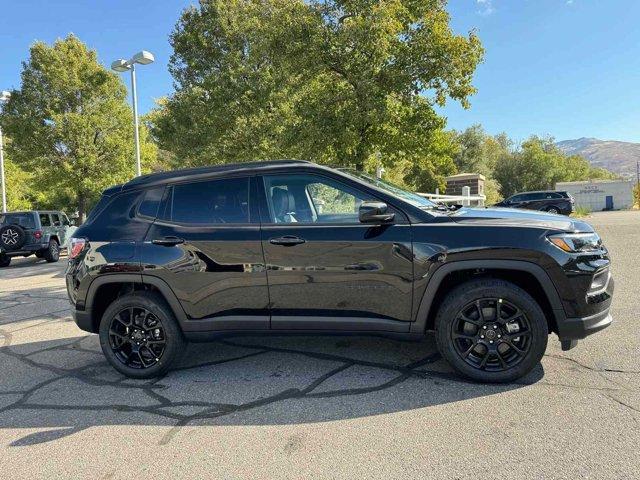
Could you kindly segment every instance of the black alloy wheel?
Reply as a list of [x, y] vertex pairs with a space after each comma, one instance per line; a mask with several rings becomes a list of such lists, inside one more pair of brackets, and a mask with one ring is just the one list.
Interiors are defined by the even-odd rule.
[[166, 373], [174, 362], [178, 361], [186, 348], [186, 340], [172, 310], [160, 294], [150, 291], [138, 291], [117, 297], [106, 309], [99, 326], [99, 334], [102, 351], [113, 368], [131, 378], [141, 379], [158, 377]]
[[475, 368], [482, 370], [497, 372], [504, 371], [517, 365], [528, 355], [531, 345], [531, 327], [526, 314], [516, 306], [501, 298], [482, 298], [469, 303], [458, 312], [455, 321], [451, 323], [451, 337], [456, 351], [465, 362]]
[[546, 349], [549, 331], [546, 316], [535, 299], [519, 286], [502, 279], [480, 277], [461, 284], [451, 290], [442, 301], [435, 320], [436, 340], [440, 353], [457, 372], [473, 380], [484, 382], [510, 382], [527, 374], [540, 362]]
[[129, 307], [112, 317], [109, 329], [109, 345], [115, 357], [125, 366], [136, 369], [147, 369], [158, 363], [164, 353], [166, 346], [166, 337], [165, 330], [160, 319], [147, 309], [140, 307]]

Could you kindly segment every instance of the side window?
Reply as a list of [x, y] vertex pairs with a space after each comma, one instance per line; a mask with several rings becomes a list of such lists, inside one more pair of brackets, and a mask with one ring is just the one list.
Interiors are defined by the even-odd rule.
[[51, 217], [53, 225], [54, 226], [58, 227], [61, 226], [61, 222], [60, 218], [58, 214], [51, 214]]
[[161, 187], [153, 188], [146, 191], [143, 200], [142, 200], [138, 209], [138, 214], [142, 216], [148, 217], [154, 219], [156, 218], [159, 206], [162, 199], [165, 188], [164, 186]]
[[40, 222], [42, 227], [48, 227], [52, 225], [50, 216], [48, 215], [50, 214], [41, 213], [39, 214]]
[[174, 185], [165, 212], [165, 219], [175, 223], [188, 224], [218, 224], [249, 223], [249, 177], [196, 182]]
[[331, 179], [316, 175], [299, 174], [286, 176], [265, 176], [265, 185], [271, 220], [274, 223], [359, 223], [358, 216], [358, 210], [362, 201], [374, 199], [365, 193]]
[[66, 214], [61, 214], [62, 220], [63, 227], [64, 226], [70, 226], [70, 222]]
[[510, 198], [510, 202], [513, 203], [523, 201], [523, 195], [515, 195]]

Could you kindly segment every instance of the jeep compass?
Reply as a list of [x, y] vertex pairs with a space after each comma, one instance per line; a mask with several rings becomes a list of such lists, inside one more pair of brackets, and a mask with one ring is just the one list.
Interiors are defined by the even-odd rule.
[[551, 332], [559, 337], [563, 349], [573, 348], [579, 340], [610, 325], [609, 309], [614, 288], [607, 249], [588, 223], [552, 214], [503, 208], [491, 209], [463, 208], [453, 211], [381, 180], [300, 161], [272, 161], [207, 167], [146, 175], [107, 189], [85, 223], [73, 235], [65, 279], [76, 323], [81, 329], [98, 334], [103, 352], [113, 367], [128, 377], [147, 378], [163, 374], [182, 356], [187, 341], [203, 341], [223, 334], [303, 332], [377, 334], [412, 340], [434, 331], [439, 351], [457, 372], [476, 381], [507, 382], [523, 376], [541, 361]]

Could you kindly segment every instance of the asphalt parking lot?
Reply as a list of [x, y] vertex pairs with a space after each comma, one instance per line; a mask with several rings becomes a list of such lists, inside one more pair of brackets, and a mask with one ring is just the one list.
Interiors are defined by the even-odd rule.
[[432, 338], [416, 344], [369, 337], [240, 337], [190, 346], [184, 365], [160, 380], [135, 382], [119, 375], [104, 361], [96, 336], [82, 333], [71, 320], [63, 279], [65, 259], [54, 265], [32, 258], [16, 260], [0, 274], [0, 476], [14, 478], [416, 478], [638, 478], [640, 433], [640, 336], [637, 329], [640, 304], [640, 212], [597, 213], [587, 220], [595, 225], [613, 255], [617, 291], [613, 307], [614, 325], [564, 353], [553, 336], [542, 365], [519, 384], [496, 386], [464, 382], [454, 375], [436, 353]]

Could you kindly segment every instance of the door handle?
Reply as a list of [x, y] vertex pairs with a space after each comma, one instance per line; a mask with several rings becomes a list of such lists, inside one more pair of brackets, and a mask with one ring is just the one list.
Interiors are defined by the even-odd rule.
[[273, 245], [292, 246], [305, 243], [306, 240], [295, 236], [291, 236], [287, 235], [282, 237], [276, 238], [272, 238], [268, 241]]
[[182, 244], [186, 241], [182, 238], [181, 238], [174, 236], [168, 236], [161, 238], [152, 240], [152, 243], [156, 245], [167, 246], [173, 246], [181, 244]]

